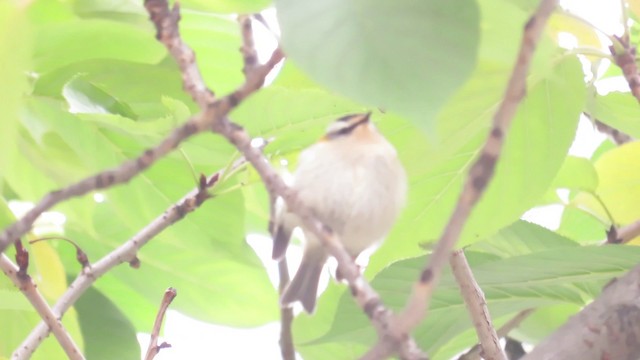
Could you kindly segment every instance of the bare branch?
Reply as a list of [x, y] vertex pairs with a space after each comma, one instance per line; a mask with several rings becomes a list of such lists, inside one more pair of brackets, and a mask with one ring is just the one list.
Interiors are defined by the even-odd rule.
[[640, 102], [640, 76], [636, 62], [636, 47], [631, 44], [629, 34], [625, 33], [622, 37], [613, 36], [619, 41], [613, 43], [609, 48], [610, 51], [614, 58], [615, 63], [619, 66], [622, 71], [624, 76], [628, 83], [632, 94]]
[[[288, 187], [259, 150], [251, 145], [251, 138], [243, 128], [229, 120], [226, 115], [231, 109], [239, 104], [242, 100], [262, 86], [267, 75], [285, 56], [278, 47], [267, 62], [245, 73], [246, 81], [238, 90], [208, 106], [206, 110], [211, 116], [204, 118], [206, 125], [225, 138], [237, 148], [254, 167], [263, 180], [271, 198], [282, 197], [287, 205], [288, 210], [298, 215], [304, 227], [318, 237], [330, 254], [336, 258], [341, 272], [348, 283], [351, 291], [358, 304], [372, 321], [380, 337], [387, 337], [391, 312], [385, 308], [378, 294], [363, 278], [358, 268], [334, 232], [315, 218], [309, 209], [299, 201], [294, 191]], [[409, 336], [403, 336], [397, 343], [401, 345], [396, 349], [402, 358], [425, 358]], [[152, 16], [153, 21], [169, 28], [178, 24], [166, 25], [167, 22], [177, 21], [178, 16], [169, 16], [169, 10], [152, 10], [157, 14], [168, 14], [164, 17]], [[186, 66], [180, 65], [184, 77], [199, 76], [199, 72], [191, 69], [198, 67], [194, 60]], [[144, 3], [148, 9], [158, 6], [168, 7], [166, 0], [148, 0]], [[162, 42], [169, 48], [176, 41], [159, 36]], [[180, 51], [170, 51], [179, 63], [184, 56]], [[169, 32], [174, 38], [179, 36], [177, 30]], [[196, 92], [196, 89], [187, 88], [187, 91]], [[191, 93], [192, 97], [198, 98], [198, 94]], [[177, 11], [174, 5], [173, 12]]]
[[161, 349], [171, 347], [171, 345], [165, 342], [159, 345], [158, 346], [158, 341], [159, 335], [164, 317], [167, 310], [172, 301], [174, 300], [177, 295], [176, 289], [169, 287], [165, 292], [152, 329], [150, 342], [145, 356], [145, 360], [153, 360], [158, 353]]
[[621, 145], [635, 140], [629, 135], [598, 120], [595, 120], [595, 125], [597, 130], [606, 135], [617, 145]]
[[69, 359], [78, 360], [85, 359], [78, 347], [62, 324], [55, 312], [51, 309], [46, 301], [37, 289], [31, 277], [27, 274], [19, 275], [19, 268], [4, 254], [0, 254], [0, 266], [7, 277], [9, 277], [16, 287], [18, 287], [41, 317], [48, 328], [52, 329], [53, 334], [65, 352]]
[[252, 20], [250, 16], [246, 15], [239, 15], [238, 21], [240, 25], [243, 42], [242, 46], [240, 50], [243, 56], [243, 60], [244, 64], [243, 68], [243, 72], [246, 76], [252, 71], [253, 71], [258, 64], [258, 58], [257, 53], [254, 42]]
[[431, 296], [441, 277], [442, 269], [446, 263], [468, 217], [473, 207], [481, 196], [491, 179], [502, 148], [507, 131], [519, 103], [526, 94], [526, 78], [532, 57], [547, 20], [557, 5], [557, 0], [542, 0], [537, 9], [525, 25], [520, 50], [502, 101], [493, 119], [493, 124], [479, 157], [472, 166], [461, 194], [455, 208], [443, 233], [413, 289], [412, 294], [403, 311], [394, 322], [393, 327], [394, 338], [399, 339], [417, 326], [426, 314]]
[[[295, 360], [295, 348], [293, 342], [292, 330], [293, 314], [293, 308], [282, 306], [280, 310], [281, 316], [281, 327], [279, 344], [281, 349], [282, 360]], [[278, 266], [280, 282], [279, 287], [279, 294], [282, 294], [290, 280], [288, 265], [285, 257], [279, 261]]]
[[[223, 173], [219, 171], [211, 176], [208, 180], [203, 182], [195, 189], [165, 211], [134, 236], [119, 247], [105, 256], [93, 265], [84, 268], [62, 296], [58, 300], [52, 309], [56, 317], [61, 317], [96, 280], [114, 267], [125, 262], [129, 262], [133, 268], [139, 266], [139, 261], [136, 256], [139, 249], [163, 230], [183, 218], [188, 214], [196, 209], [209, 198], [207, 188], [212, 186]], [[48, 324], [41, 322], [14, 352], [12, 359], [16, 360], [29, 358], [35, 350], [48, 334], [49, 330]], [[239, 159], [231, 166], [231, 171], [244, 163], [244, 159]]]
[[86, 268], [90, 265], [89, 260], [87, 255], [76, 242], [64, 236], [57, 235], [53, 236], [44, 237], [29, 241], [30, 244], [34, 244], [43, 241], [58, 239], [63, 240], [73, 245], [76, 250], [76, 260], [81, 264], [82, 268]]
[[536, 360], [540, 359], [551, 360], [577, 359], [586, 360], [619, 359], [637, 359], [640, 355], [640, 285], [640, 264], [620, 278], [615, 279], [605, 286], [601, 295], [539, 344], [527, 355], [521, 360]]
[[157, 160], [176, 148], [182, 141], [199, 132], [209, 129], [223, 118], [244, 99], [262, 86], [265, 78], [272, 68], [283, 59], [284, 55], [280, 49], [276, 49], [267, 63], [256, 68], [242, 85], [233, 93], [221, 99], [213, 101], [213, 93], [206, 87], [195, 62], [193, 51], [180, 40], [176, 23], [180, 18], [177, 3], [170, 12], [167, 2], [162, 0], [148, 0], [144, 2], [158, 31], [158, 39], [165, 44], [173, 56], [177, 59], [182, 72], [185, 89], [201, 106], [203, 112], [191, 118], [184, 124], [175, 130], [155, 148], [149, 149], [136, 159], [127, 161], [117, 167], [94, 175], [62, 189], [49, 193], [21, 219], [5, 229], [0, 236], [0, 253], [4, 252], [6, 247], [28, 232], [39, 215], [60, 202], [76, 196], [84, 195], [92, 191], [109, 187], [126, 182], [150, 166]]
[[[292, 328], [292, 324], [294, 317], [292, 308], [288, 306], [281, 306], [280, 310], [281, 322], [281, 327], [279, 343], [283, 360], [295, 360], [295, 349], [293, 341]], [[278, 262], [279, 284], [278, 288], [280, 297], [283, 294], [290, 281], [288, 265], [286, 257], [284, 257]], [[270, 212], [268, 229], [270, 234], [274, 235], [274, 226], [276, 199], [272, 193], [269, 193], [270, 199]]]
[[617, 229], [617, 235], [618, 243], [626, 243], [638, 236], [640, 236], [640, 220], [635, 222]]
[[[522, 311], [517, 314], [511, 319], [497, 330], [497, 334], [499, 338], [505, 337], [523, 321], [536, 310], [534, 309], [527, 309]], [[480, 344], [476, 344], [466, 353], [460, 356], [457, 360], [481, 360], [480, 356], [481, 348]]]
[[493, 326], [484, 295], [481, 289], [475, 279], [464, 254], [463, 250], [456, 250], [452, 255], [450, 259], [450, 264], [455, 278], [459, 286], [461, 293], [470, 315], [481, 345], [483, 358], [487, 360], [506, 360], [505, 355], [501, 349], [498, 336]]
[[617, 145], [622, 145], [629, 142], [635, 140], [631, 136], [594, 118], [590, 113], [584, 112], [583, 111], [583, 115], [589, 119], [594, 125], [598, 131], [606, 135]]
[[195, 61], [195, 53], [187, 44], [182, 41], [179, 32], [178, 23], [180, 19], [180, 12], [179, 3], [175, 2], [173, 7], [170, 11], [167, 0], [156, 1], [152, 0], [143, 2], [150, 16], [150, 18], [156, 29], [156, 38], [165, 45], [167, 49], [176, 60], [183, 75], [182, 79], [185, 91], [190, 94], [202, 110], [212, 104], [215, 99], [215, 95], [206, 85], [198, 68], [192, 65]]

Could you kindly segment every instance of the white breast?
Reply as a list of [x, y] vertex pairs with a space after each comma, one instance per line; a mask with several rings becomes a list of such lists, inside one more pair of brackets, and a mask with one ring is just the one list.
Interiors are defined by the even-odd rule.
[[310, 147], [301, 154], [293, 186], [297, 190], [301, 200], [315, 212], [316, 216], [340, 235], [343, 243], [349, 252], [355, 256], [368, 247], [382, 240], [391, 228], [405, 202], [406, 190], [406, 176], [393, 148], [385, 139], [380, 136], [380, 141], [372, 144], [354, 146], [350, 141], [332, 142], [321, 142]]

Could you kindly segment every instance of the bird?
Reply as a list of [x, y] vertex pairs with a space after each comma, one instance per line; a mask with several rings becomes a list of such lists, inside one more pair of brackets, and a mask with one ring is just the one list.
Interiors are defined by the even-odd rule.
[[[358, 113], [341, 117], [329, 125], [325, 134], [319, 141], [303, 150], [300, 154], [297, 167], [293, 174], [292, 189], [296, 191], [299, 200], [321, 222], [333, 230], [353, 260], [363, 251], [380, 244], [392, 227], [405, 204], [408, 185], [405, 171], [392, 144], [380, 133], [370, 119], [371, 113]], [[304, 229], [298, 216], [286, 210], [286, 205], [282, 205], [275, 215], [273, 237], [274, 243], [272, 257], [277, 261], [285, 255], [293, 230], [300, 226], [304, 235], [304, 248], [301, 263], [295, 275], [282, 294], [280, 302], [283, 307], [299, 301], [307, 313], [313, 313], [316, 305], [319, 279], [329, 254], [314, 233]]]

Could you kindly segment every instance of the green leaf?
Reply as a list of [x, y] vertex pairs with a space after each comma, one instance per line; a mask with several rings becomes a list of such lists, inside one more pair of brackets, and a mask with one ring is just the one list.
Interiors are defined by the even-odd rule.
[[[505, 144], [492, 179], [464, 228], [457, 246], [464, 246], [484, 238], [516, 220], [543, 197], [561, 166], [574, 136], [583, 102], [584, 87], [582, 81], [583, 74], [576, 58], [562, 57], [555, 60], [552, 72], [529, 83], [528, 95], [518, 109], [511, 128], [505, 138]], [[450, 119], [449, 141], [444, 144], [433, 145], [417, 144], [407, 138], [402, 140], [389, 136], [397, 144], [402, 144], [413, 153], [415, 163], [408, 163], [410, 187], [407, 207], [389, 236], [380, 249], [372, 258], [367, 271], [373, 273], [399, 258], [418, 255], [422, 252], [416, 243], [434, 242], [439, 237], [457, 200], [468, 170], [486, 137], [486, 125], [500, 98], [492, 91], [502, 86], [503, 73], [488, 65], [484, 71], [479, 71], [460, 94], [460, 98], [473, 99], [465, 102], [468, 106], [459, 106], [460, 102], [453, 103], [442, 112], [442, 124]], [[577, 95], [568, 99], [564, 96], [568, 91]], [[411, 129], [407, 127], [405, 136], [410, 136]]]
[[[127, 309], [120, 303], [123, 292], [111, 293], [100, 288], [107, 279], [112, 278], [122, 283], [121, 287], [141, 294], [143, 298], [155, 305], [146, 307], [147, 312], [155, 311], [158, 291], [170, 286], [176, 287], [184, 296], [177, 300], [174, 308], [202, 320], [243, 326], [256, 325], [275, 319], [277, 315], [277, 296], [263, 269], [262, 264], [245, 241], [243, 197], [240, 191], [231, 191], [207, 201], [202, 207], [162, 233], [137, 254], [143, 266], [137, 271], [121, 265], [96, 285], [129, 316], [144, 317], [140, 309]], [[43, 178], [55, 181], [46, 191], [62, 186], [100, 170], [107, 169], [143, 152], [145, 147], [144, 137], [136, 132], [118, 131], [116, 122], [109, 124], [110, 119], [125, 123], [128, 128], [141, 130], [150, 124], [137, 124], [112, 115], [86, 115], [79, 117], [66, 113], [59, 101], [43, 98], [33, 98], [29, 100], [31, 129], [41, 129], [41, 144], [25, 141], [24, 163], [34, 163], [40, 165], [31, 174], [36, 184]], [[97, 259], [116, 248], [196, 186], [189, 166], [181, 155], [173, 154], [158, 162], [124, 186], [117, 186], [101, 192], [105, 198], [104, 203], [96, 203], [89, 197], [62, 204], [59, 209], [67, 216], [66, 233], [77, 242], [92, 259]], [[224, 139], [208, 133], [183, 145], [183, 153], [192, 160], [197, 172], [210, 173], [226, 166], [234, 152]], [[57, 161], [76, 167], [75, 178], [71, 178], [62, 167], [46, 164], [51, 150], [62, 148], [74, 155], [62, 157]], [[35, 194], [21, 179], [22, 173], [11, 177], [10, 186], [23, 198], [37, 198], [43, 193]], [[77, 265], [73, 257], [66, 257], [65, 264], [70, 268]], [[264, 299], [263, 306], [256, 306], [255, 298]], [[232, 177], [226, 181], [235, 184], [236, 179]], [[226, 276], [211, 276], [222, 272]], [[57, 139], [53, 143], [47, 140], [51, 138]]]
[[385, 0], [346, 2], [336, 0], [319, 2], [309, 1], [277, 0], [276, 5], [278, 17], [282, 31], [282, 45], [292, 60], [317, 81], [340, 93], [371, 106], [383, 107], [407, 116], [425, 129], [433, 129], [434, 115], [459, 86], [465, 81], [473, 69], [478, 41], [478, 10], [476, 2], [471, 0], [435, 1], [421, 1], [405, 0], [389, 2]]
[[257, 13], [264, 9], [271, 4], [271, 0], [182, 0], [179, 4], [198, 10], [202, 10], [220, 13]]
[[546, 250], [554, 248], [562, 248], [579, 246], [577, 243], [535, 224], [520, 220], [501, 230], [487, 239], [476, 243], [466, 249], [477, 252], [485, 252], [499, 256], [503, 258], [527, 254]]
[[29, 68], [32, 43], [31, 28], [26, 20], [25, 11], [14, 2], [1, 2], [0, 7], [0, 109], [2, 109], [2, 131], [0, 131], [0, 176], [0, 184], [2, 183], [5, 171], [12, 168], [16, 158], [16, 142], [19, 117], [19, 113], [23, 98], [29, 87], [26, 73]]
[[241, 41], [238, 23], [232, 17], [198, 11], [185, 10], [181, 12], [180, 32], [183, 39], [194, 51], [197, 55], [198, 67], [207, 85], [218, 94], [225, 94], [232, 91], [244, 82], [244, 76], [242, 72], [243, 62], [240, 51]]
[[[477, 253], [467, 252], [467, 257], [478, 283], [484, 291], [489, 309], [493, 317], [498, 317], [532, 307], [566, 303], [580, 305], [598, 295], [602, 286], [609, 280], [636, 265], [640, 249], [633, 247], [574, 247], [535, 252], [503, 259], [487, 259]], [[448, 270], [444, 276], [432, 299], [428, 316], [414, 332], [414, 336], [421, 348], [429, 353], [433, 359], [441, 359], [439, 348], [472, 326], [457, 286]], [[375, 277], [372, 284], [382, 297], [386, 305], [394, 309], [402, 308], [426, 259], [422, 257], [394, 263]], [[375, 334], [367, 318], [355, 304], [349, 294], [344, 294], [340, 301], [332, 330], [316, 342], [361, 342], [372, 344], [375, 340]], [[473, 345], [474, 341], [462, 345], [467, 347]]]
[[557, 232], [562, 235], [584, 244], [594, 244], [605, 239], [608, 226], [593, 215], [586, 211], [572, 205], [564, 207], [560, 225]]
[[150, 31], [155, 31], [153, 25], [149, 19], [148, 13], [144, 7], [143, 2], [131, 0], [102, 1], [82, 0], [75, 0], [73, 3], [73, 11], [80, 17], [86, 19], [95, 19], [114, 20], [119, 22], [128, 23]]
[[167, 107], [163, 103], [163, 98], [168, 97], [178, 100], [186, 105], [193, 111], [197, 110], [196, 106], [191, 99], [182, 89], [181, 78], [176, 66], [172, 64], [165, 66], [150, 65], [111, 59], [101, 59], [83, 61], [45, 73], [37, 80], [34, 90], [35, 94], [61, 99], [64, 85], [82, 73], [82, 80], [95, 85], [112, 97], [127, 104], [141, 120], [154, 119], [167, 115]]
[[[640, 169], [637, 165], [637, 160], [640, 155], [640, 142], [631, 142], [618, 147], [607, 152], [600, 156], [594, 165], [599, 178], [599, 183], [596, 192], [610, 213], [617, 225], [629, 224], [640, 218], [640, 210], [637, 205], [640, 200]], [[582, 206], [599, 215], [603, 219], [609, 219], [601, 204], [588, 194], [579, 194], [574, 200], [575, 204]]]
[[637, 120], [640, 118], [640, 108], [636, 99], [628, 92], [611, 92], [603, 96], [595, 94], [589, 99], [587, 110], [591, 116], [612, 127], [630, 135], [635, 138], [640, 138], [640, 125]]
[[76, 20], [43, 24], [36, 28], [36, 39], [34, 51], [34, 66], [37, 71], [44, 72], [84, 60], [105, 58], [154, 64], [160, 61], [166, 54], [164, 47], [156, 41], [151, 31], [143, 30], [133, 26], [116, 22], [96, 19], [92, 20]]
[[131, 108], [126, 104], [113, 97], [97, 86], [78, 77], [76, 77], [65, 84], [63, 88], [62, 93], [70, 108], [70, 112], [75, 113], [84, 113], [101, 114], [108, 113], [117, 114], [134, 119], [137, 117]]
[[579, 157], [569, 156], [568, 155], [550, 187], [555, 189], [562, 188], [587, 191], [594, 192], [598, 185], [598, 176], [593, 165], [589, 159]]
[[[74, 306], [79, 316], [80, 324], [85, 341], [85, 357], [91, 359], [127, 359], [136, 360], [140, 359], [140, 346], [136, 337], [136, 331], [132, 324], [125, 316], [110, 300], [97, 290], [91, 287], [84, 292]], [[157, 299], [162, 299], [160, 294]], [[149, 329], [154, 325], [149, 324]]]
[[580, 311], [582, 307], [575, 304], [559, 304], [540, 308], [524, 320], [510, 335], [528, 343], [537, 343], [541, 340], [550, 335], [552, 331], [556, 329], [567, 321], [569, 317]]

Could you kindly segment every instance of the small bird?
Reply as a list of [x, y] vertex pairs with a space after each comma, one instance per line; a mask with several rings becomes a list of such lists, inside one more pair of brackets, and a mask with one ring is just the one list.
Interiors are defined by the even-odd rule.
[[[340, 118], [330, 125], [325, 136], [302, 152], [293, 179], [292, 188], [296, 190], [300, 201], [324, 224], [330, 227], [339, 237], [347, 251], [354, 259], [364, 250], [382, 241], [391, 228], [404, 205], [407, 191], [407, 181], [404, 169], [397, 156], [395, 148], [378, 132], [368, 113], [348, 115]], [[315, 308], [319, 279], [328, 254], [324, 247], [312, 233], [302, 228], [305, 240], [302, 261], [294, 277], [282, 295], [281, 302], [285, 306], [300, 300], [306, 312], [312, 313]], [[284, 257], [293, 229], [301, 225], [299, 217], [283, 208], [276, 213], [274, 236], [273, 258], [277, 260]]]

